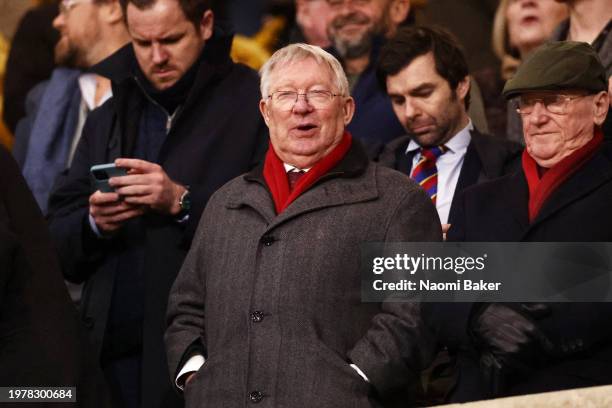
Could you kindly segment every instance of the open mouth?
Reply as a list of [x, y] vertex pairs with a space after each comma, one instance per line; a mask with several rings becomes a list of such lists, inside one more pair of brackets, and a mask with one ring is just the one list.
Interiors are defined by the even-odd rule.
[[300, 131], [309, 131], [317, 127], [316, 125], [312, 124], [303, 124], [297, 126], [296, 129]]
[[529, 15], [524, 17], [523, 18], [521, 22], [523, 23], [521, 24], [530, 24], [539, 22], [539, 18], [537, 16], [531, 15]]

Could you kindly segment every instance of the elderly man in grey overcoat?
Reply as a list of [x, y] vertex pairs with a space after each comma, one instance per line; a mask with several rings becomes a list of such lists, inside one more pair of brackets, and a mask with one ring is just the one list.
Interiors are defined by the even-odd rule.
[[409, 398], [408, 391], [431, 356], [430, 343], [421, 323], [419, 303], [361, 303], [360, 244], [368, 242], [441, 241], [441, 229], [436, 210], [426, 194], [405, 175], [369, 162], [361, 145], [344, 129], [354, 114], [354, 101], [349, 95], [347, 80], [338, 61], [320, 48], [296, 43], [277, 51], [261, 70], [261, 112], [270, 131], [270, 146], [263, 166], [226, 184], [209, 200], [190, 251], [170, 294], [166, 338], [170, 370], [178, 388], [185, 391], [186, 407], [242, 407], [252, 404], [268, 407], [346, 407], [399, 406]]

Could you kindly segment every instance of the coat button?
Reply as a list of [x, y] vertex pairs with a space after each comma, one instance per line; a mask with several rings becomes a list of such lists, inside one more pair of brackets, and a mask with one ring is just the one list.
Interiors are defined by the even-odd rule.
[[251, 320], [253, 323], [257, 323], [261, 322], [264, 318], [264, 313], [260, 311], [255, 311], [251, 313]]
[[249, 393], [249, 400], [253, 403], [259, 403], [263, 398], [263, 394], [259, 391], [253, 391]]
[[273, 236], [269, 235], [264, 235], [261, 239], [262, 244], [266, 246], [271, 246], [272, 244], [275, 240]]

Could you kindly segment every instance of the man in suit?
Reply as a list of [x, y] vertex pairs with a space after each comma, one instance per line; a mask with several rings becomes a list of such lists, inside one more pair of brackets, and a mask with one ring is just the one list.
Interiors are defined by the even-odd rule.
[[382, 403], [386, 406], [404, 406], [410, 396], [406, 393], [430, 355], [429, 342], [421, 323], [418, 303], [361, 303], [359, 243], [379, 241], [441, 241], [441, 229], [433, 204], [414, 182], [394, 171], [369, 162], [362, 146], [344, 129], [353, 116], [354, 104], [340, 63], [328, 53], [311, 45], [294, 44], [277, 51], [261, 70], [261, 112], [269, 128], [271, 145], [262, 166], [231, 181], [216, 193], [207, 206], [193, 244], [170, 294], [166, 340], [171, 374], [185, 391], [186, 407], [229, 407], [258, 402], [266, 406], [309, 407], [367, 407]]
[[[517, 173], [467, 189], [459, 199], [455, 222], [449, 232], [449, 240], [482, 242], [491, 241], [564, 242], [608, 242], [612, 240], [612, 217], [608, 208], [612, 198], [612, 145], [604, 136], [601, 128], [610, 106], [605, 71], [594, 49], [584, 42], [552, 42], [539, 48], [523, 63], [514, 77], [505, 84], [504, 97], [518, 97], [517, 111], [522, 117], [526, 148], [522, 155], [522, 169]], [[460, 379], [452, 400], [464, 401], [494, 396], [548, 391], [612, 383], [612, 374], [609, 368], [612, 357], [612, 303], [566, 303], [528, 304], [521, 303], [465, 305], [444, 311], [427, 312], [429, 322], [441, 334], [440, 340], [460, 352]]]
[[378, 69], [379, 81], [388, 94], [396, 116], [402, 124], [407, 134], [392, 141], [385, 147], [379, 157], [380, 163], [409, 175], [423, 186], [435, 204], [442, 224], [453, 224], [455, 198], [458, 192], [471, 185], [495, 178], [507, 173], [515, 166], [521, 149], [519, 145], [480, 133], [468, 116], [470, 80], [466, 60], [457, 42], [450, 34], [438, 29], [422, 27], [403, 27], [382, 49]]
[[[259, 98], [258, 79], [255, 72], [231, 61], [229, 54], [232, 39], [221, 26], [215, 26], [209, 0], [126, 0], [122, 2], [127, 25], [133, 41], [96, 66], [95, 71], [111, 80], [114, 97], [88, 116], [76, 154], [68, 174], [60, 178], [49, 202], [50, 226], [60, 252], [66, 279], [85, 283], [81, 310], [119, 406], [148, 408], [181, 406], [182, 402], [171, 387], [163, 344], [164, 321], [168, 293], [185, 256], [202, 211], [211, 195], [227, 181], [250, 169], [265, 153], [267, 131], [256, 107]], [[90, 167], [110, 162], [127, 171], [128, 175], [109, 179], [113, 192], [96, 191], [90, 180]]]

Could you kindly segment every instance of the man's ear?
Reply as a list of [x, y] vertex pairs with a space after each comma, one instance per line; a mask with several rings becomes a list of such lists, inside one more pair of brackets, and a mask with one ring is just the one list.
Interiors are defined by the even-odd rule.
[[392, 25], [387, 29], [389, 30], [388, 35], [394, 35], [395, 32], [398, 26], [405, 21], [409, 14], [410, 10], [410, 0], [391, 0], [389, 7], [389, 21]]
[[261, 99], [259, 103], [259, 109], [264, 120], [267, 126], [269, 127], [269, 112], [268, 110], [269, 108], [266, 102], [266, 100], [262, 99]]
[[205, 41], [209, 40], [213, 34], [214, 20], [214, 15], [211, 9], [205, 11], [200, 22], [200, 26], [199, 26], [201, 38]]
[[594, 96], [593, 102], [593, 106], [594, 122], [597, 126], [601, 126], [604, 122], [606, 118], [608, 111], [610, 107], [610, 95], [607, 91], [602, 91]]
[[344, 122], [345, 126], [349, 124], [351, 121], [355, 111], [355, 103], [353, 98], [351, 97], [346, 97], [344, 103], [343, 110], [344, 118]]
[[457, 84], [456, 90], [456, 94], [458, 99], [463, 102], [467, 96], [470, 91], [470, 88], [471, 78], [469, 75], [465, 77]]
[[123, 11], [119, 1], [115, 0], [113, 1], [100, 3], [99, 7], [100, 7], [101, 14], [103, 21], [109, 24], [123, 23]]

